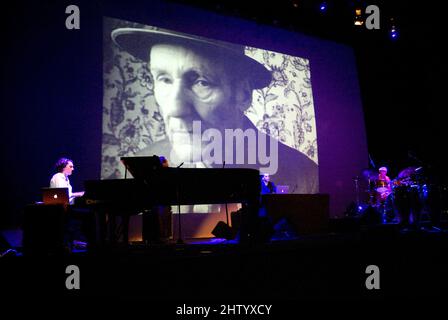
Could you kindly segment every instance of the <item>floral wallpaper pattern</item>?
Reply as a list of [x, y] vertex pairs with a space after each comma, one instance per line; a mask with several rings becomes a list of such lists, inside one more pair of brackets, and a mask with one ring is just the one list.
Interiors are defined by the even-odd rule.
[[[143, 25], [105, 17], [103, 32], [103, 126], [101, 178], [123, 178], [124, 168], [120, 163], [120, 156], [131, 156], [151, 143], [164, 139], [165, 135], [164, 123], [154, 98], [152, 79], [145, 63], [135, 58], [114, 45], [110, 37], [111, 30], [120, 27], [148, 27]], [[274, 137], [283, 143], [302, 152], [318, 164], [317, 139], [309, 61], [306, 59], [260, 49], [246, 47], [245, 54], [262, 63], [272, 74], [272, 80], [269, 86], [262, 89], [253, 90], [253, 104], [246, 112], [246, 116], [262, 131]]]

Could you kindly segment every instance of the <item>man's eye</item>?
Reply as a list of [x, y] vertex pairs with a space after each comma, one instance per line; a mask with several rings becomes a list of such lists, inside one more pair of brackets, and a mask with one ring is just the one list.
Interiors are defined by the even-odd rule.
[[160, 75], [156, 77], [156, 81], [161, 82], [167, 84], [172, 84], [173, 82], [171, 78], [165, 75]]
[[192, 85], [192, 91], [200, 98], [205, 98], [209, 96], [214, 90], [215, 92], [216, 87], [212, 82], [202, 79], [197, 79]]
[[195, 81], [193, 85], [198, 87], [207, 88], [212, 87], [212, 83], [206, 80], [200, 79], [199, 79]]

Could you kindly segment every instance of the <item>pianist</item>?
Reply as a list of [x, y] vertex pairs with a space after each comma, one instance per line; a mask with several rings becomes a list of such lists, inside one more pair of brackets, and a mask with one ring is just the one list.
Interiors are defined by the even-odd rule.
[[[70, 206], [67, 211], [64, 234], [65, 242], [70, 249], [75, 248], [86, 248], [87, 244], [87, 241], [92, 242], [93, 236], [93, 227], [92, 214], [88, 211]], [[79, 192], [72, 192], [72, 187], [70, 183], [69, 176], [74, 172], [74, 165], [72, 160], [64, 157], [56, 162], [55, 167], [57, 172], [53, 175], [50, 181], [50, 188], [68, 188], [70, 204], [73, 205], [75, 198], [81, 197], [85, 194], [83, 191]]]
[[70, 204], [73, 204], [76, 197], [80, 197], [84, 195], [84, 192], [72, 192], [72, 187], [69, 180], [69, 176], [73, 174], [74, 168], [73, 161], [67, 158], [61, 158], [56, 162], [55, 167], [57, 172], [53, 175], [50, 181], [50, 188], [68, 188]]
[[318, 166], [301, 152], [282, 143], [258, 130], [243, 113], [252, 105], [252, 91], [273, 85], [271, 73], [264, 65], [246, 55], [243, 46], [215, 42], [192, 36], [151, 29], [121, 28], [112, 31], [112, 39], [121, 48], [140, 60], [147, 62], [153, 81], [153, 93], [163, 119], [166, 136], [165, 139], [152, 143], [138, 153], [139, 156], [166, 155], [172, 165], [197, 168], [211, 167], [242, 168], [253, 168], [271, 174], [274, 179], [283, 181], [287, 184], [301, 186], [298, 193], [318, 193]]

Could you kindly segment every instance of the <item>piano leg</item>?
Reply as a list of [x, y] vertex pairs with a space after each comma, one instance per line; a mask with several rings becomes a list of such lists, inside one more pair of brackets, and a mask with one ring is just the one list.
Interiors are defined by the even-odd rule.
[[145, 244], [157, 243], [161, 243], [166, 242], [172, 238], [172, 217], [171, 206], [155, 206], [149, 210], [145, 210], [142, 215], [142, 239]]
[[[107, 243], [115, 247], [119, 241], [121, 235], [121, 239], [124, 244], [128, 244], [130, 215], [125, 213], [118, 214], [114, 212], [110, 212], [105, 210], [99, 209], [94, 212], [95, 234], [94, 238], [96, 247], [104, 247]], [[119, 215], [121, 221], [120, 230], [117, 230], [117, 215]], [[118, 231], [122, 231], [119, 234]]]
[[151, 243], [155, 243], [159, 242], [160, 238], [160, 231], [159, 224], [160, 226], [158, 207], [156, 206], [150, 209], [143, 212], [142, 219], [142, 238], [145, 244], [150, 245]]

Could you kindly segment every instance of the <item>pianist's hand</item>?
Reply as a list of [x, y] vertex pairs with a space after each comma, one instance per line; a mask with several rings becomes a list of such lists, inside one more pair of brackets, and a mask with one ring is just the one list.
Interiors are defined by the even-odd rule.
[[76, 192], [72, 193], [72, 196], [75, 197], [82, 197], [84, 195], [84, 191], [79, 191], [81, 192]]

